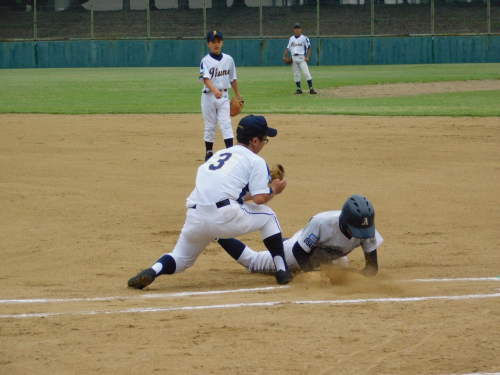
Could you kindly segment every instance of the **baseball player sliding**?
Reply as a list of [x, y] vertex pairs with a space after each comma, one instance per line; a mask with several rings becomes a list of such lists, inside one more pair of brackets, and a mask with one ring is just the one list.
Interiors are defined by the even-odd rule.
[[[264, 243], [270, 254], [270, 260], [274, 265], [276, 279], [279, 284], [288, 284], [294, 277], [289, 270], [285, 259], [281, 229], [276, 216], [272, 209], [264, 204], [285, 189], [287, 183], [286, 178], [271, 181], [268, 167], [264, 159], [257, 155], [268, 142], [268, 137], [275, 137], [278, 130], [268, 127], [265, 117], [252, 115], [242, 118], [237, 129], [237, 145], [227, 149], [216, 152], [211, 159], [199, 167], [196, 179], [196, 187], [187, 199], [187, 210], [186, 219], [179, 238], [172, 252], [164, 255], [149, 268], [145, 269], [128, 281], [128, 287], [142, 289], [152, 283], [159, 275], [179, 273], [192, 266], [205, 247], [216, 238], [232, 238], [259, 230]], [[252, 199], [253, 203], [243, 203]]]
[[300, 69], [303, 72], [307, 80], [309, 87], [310, 94], [317, 94], [317, 92], [313, 89], [312, 78], [309, 71], [307, 63], [309, 61], [311, 50], [311, 45], [309, 39], [304, 35], [302, 35], [302, 27], [300, 23], [294, 23], [294, 34], [290, 39], [284, 54], [283, 59], [284, 61], [286, 59], [288, 52], [290, 52], [293, 60], [292, 67], [297, 88], [296, 94], [302, 94], [301, 83], [301, 76]]
[[[344, 204], [341, 211], [331, 211], [320, 213], [314, 216], [305, 227], [294, 234], [292, 238], [284, 240], [284, 248], [286, 260], [291, 271], [296, 272], [302, 271], [307, 272], [315, 270], [321, 265], [329, 265], [333, 263], [341, 267], [348, 267], [348, 261], [346, 256], [360, 245], [365, 255], [366, 266], [359, 272], [365, 276], [375, 276], [378, 271], [377, 249], [384, 240], [375, 228], [374, 219], [374, 208], [368, 199], [360, 195], [351, 195]], [[274, 273], [275, 269], [270, 256], [268, 252], [256, 252], [236, 239], [218, 239], [219, 244], [239, 263], [246, 267], [250, 272], [267, 273]]]
[[213, 156], [213, 144], [215, 140], [218, 121], [222, 133], [226, 148], [233, 146], [233, 140], [234, 136], [230, 116], [230, 102], [228, 93], [228, 89], [232, 87], [237, 97], [240, 96], [237, 80], [236, 69], [234, 61], [232, 57], [221, 52], [223, 45], [223, 35], [221, 31], [214, 30], [207, 33], [207, 45], [210, 49], [210, 53], [201, 59], [199, 79], [204, 85], [202, 92], [201, 103], [202, 113], [205, 125], [204, 138], [206, 150], [205, 162]]

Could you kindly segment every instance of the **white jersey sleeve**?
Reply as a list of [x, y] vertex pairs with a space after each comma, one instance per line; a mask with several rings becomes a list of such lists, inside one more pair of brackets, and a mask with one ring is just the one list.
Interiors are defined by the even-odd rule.
[[364, 253], [369, 253], [375, 250], [382, 244], [383, 240], [382, 236], [381, 236], [377, 230], [375, 230], [375, 237], [368, 239], [364, 239], [360, 240], [361, 246], [362, 248]]
[[[231, 82], [237, 79], [235, 63], [232, 57], [226, 54], [222, 54], [222, 58], [218, 61], [209, 54], [202, 59], [200, 66], [199, 78], [200, 82], [204, 84], [204, 79], [206, 78], [210, 79], [213, 85], [220, 90], [231, 88]], [[206, 85], [204, 85], [204, 92], [208, 92], [210, 91]]]

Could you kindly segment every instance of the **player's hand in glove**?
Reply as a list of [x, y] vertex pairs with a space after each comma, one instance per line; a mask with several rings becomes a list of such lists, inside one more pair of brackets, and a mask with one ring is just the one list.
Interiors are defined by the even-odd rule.
[[283, 59], [284, 63], [288, 65], [292, 64], [293, 60], [292, 57], [283, 57]]
[[231, 99], [230, 104], [230, 116], [233, 117], [237, 115], [242, 111], [244, 104], [244, 98], [240, 95], [241, 96], [236, 96]]
[[280, 180], [281, 179], [276, 179], [271, 182], [271, 186], [273, 190], [274, 195], [280, 194], [285, 188], [287, 184], [287, 181], [285, 177], [284, 177]]
[[275, 179], [282, 180], [285, 175], [284, 167], [280, 164], [276, 164], [270, 169], [270, 173], [271, 181], [274, 181]]

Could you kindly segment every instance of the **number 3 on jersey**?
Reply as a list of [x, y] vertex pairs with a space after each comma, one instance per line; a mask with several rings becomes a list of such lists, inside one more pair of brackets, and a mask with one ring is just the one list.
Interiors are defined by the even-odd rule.
[[221, 154], [218, 160], [218, 165], [210, 164], [209, 169], [211, 170], [215, 170], [219, 169], [223, 167], [224, 163], [230, 159], [232, 155], [231, 153], [225, 153]]
[[233, 169], [240, 161], [243, 157], [242, 155], [234, 153], [224, 153], [220, 154], [215, 154], [208, 162], [202, 165], [202, 167], [214, 172], [225, 174], [229, 174]]

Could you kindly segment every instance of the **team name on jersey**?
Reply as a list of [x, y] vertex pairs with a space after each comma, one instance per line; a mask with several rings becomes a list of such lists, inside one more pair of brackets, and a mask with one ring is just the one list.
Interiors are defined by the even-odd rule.
[[304, 45], [302, 43], [298, 43], [292, 42], [291, 45], [291, 47], [299, 46], [299, 47]]
[[304, 240], [305, 244], [310, 248], [314, 247], [317, 244], [318, 238], [316, 235], [312, 234], [310, 234], [310, 236]]
[[210, 76], [211, 74], [211, 79], [215, 78], [213, 77], [218, 77], [231, 74], [229, 70], [223, 70], [219, 71], [218, 68], [214, 68], [216, 67], [209, 69]]

